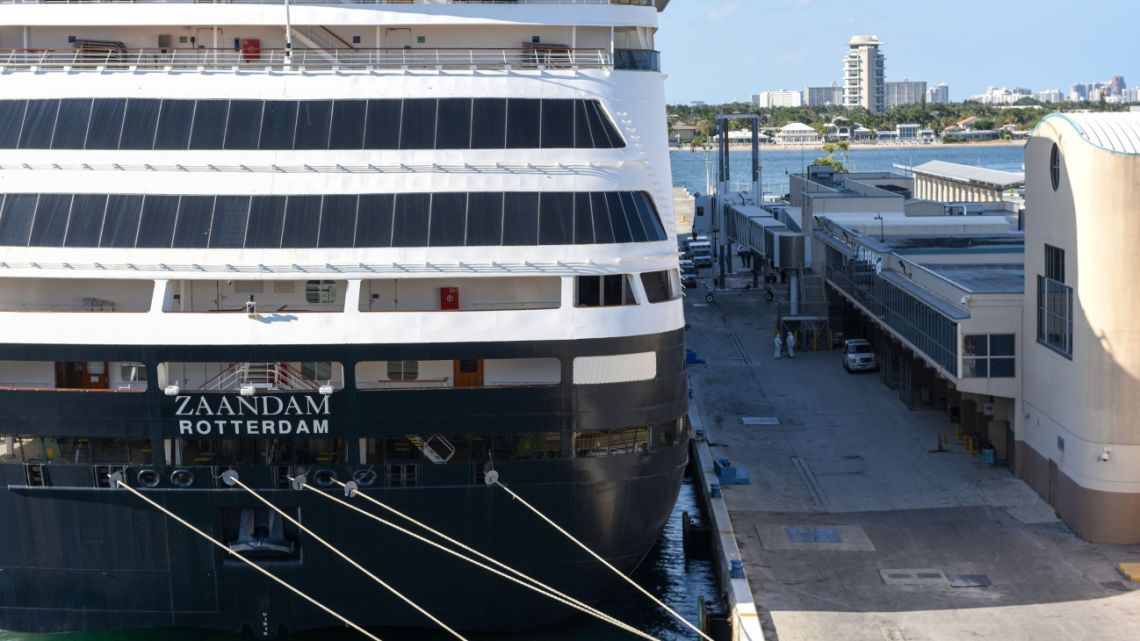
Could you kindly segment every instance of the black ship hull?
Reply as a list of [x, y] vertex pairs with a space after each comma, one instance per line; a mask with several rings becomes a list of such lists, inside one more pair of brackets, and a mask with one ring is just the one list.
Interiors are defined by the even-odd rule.
[[[616, 577], [500, 489], [483, 484], [482, 473], [493, 466], [503, 482], [624, 572], [632, 571], [656, 541], [676, 499], [687, 455], [683, 331], [654, 336], [534, 345], [431, 346], [448, 355], [478, 349], [478, 355], [554, 355], [566, 362], [576, 355], [656, 351], [658, 376], [649, 382], [572, 386], [568, 370], [560, 386], [531, 390], [425, 390], [376, 393], [336, 392], [329, 430], [354, 448], [356, 440], [387, 434], [403, 435], [419, 424], [423, 433], [508, 433], [543, 430], [564, 434], [564, 455], [526, 460], [471, 460], [439, 465], [420, 461], [414, 483], [392, 484], [383, 474], [367, 494], [585, 602], [599, 602]], [[0, 463], [0, 629], [33, 632], [87, 631], [155, 627], [194, 627], [248, 632], [261, 637], [340, 625], [337, 621], [219, 550], [124, 490], [108, 488], [105, 467], [54, 462], [45, 465]], [[237, 469], [243, 481], [455, 629], [477, 631], [517, 629], [548, 625], [576, 614], [573, 610], [465, 563], [307, 491], [287, 489], [280, 465], [173, 465], [158, 462], [113, 468], [149, 497], [224, 542], [233, 541], [236, 516], [260, 508], [256, 498], [216, 479], [222, 469]], [[62, 392], [0, 392], [0, 416], [13, 434], [134, 436], [148, 438], [161, 459], [164, 443], [179, 435], [169, 399], [155, 388], [143, 394], [113, 396]], [[286, 528], [294, 548], [290, 554], [258, 560], [264, 568], [360, 625], [379, 627], [430, 627], [434, 625], [316, 542]], [[575, 451], [580, 431], [624, 428], [650, 425], [647, 447], [606, 453]], [[59, 359], [132, 358], [151, 364], [170, 357], [207, 360], [223, 353], [190, 353], [186, 348], [150, 348], [136, 356], [111, 347], [98, 347], [106, 356], [44, 347]], [[391, 347], [367, 346], [332, 355], [349, 364], [353, 358], [391, 357]], [[363, 466], [335, 462], [316, 466], [348, 480]], [[180, 488], [169, 480], [177, 469], [192, 473], [194, 481]], [[142, 471], [153, 471], [159, 482], [151, 489], [140, 483]], [[289, 352], [311, 348], [275, 347], [278, 359], [298, 357]], [[0, 346], [0, 356], [19, 357], [24, 347]], [[666, 439], [658, 439], [658, 425], [676, 427]], [[357, 497], [353, 504], [380, 513]]]

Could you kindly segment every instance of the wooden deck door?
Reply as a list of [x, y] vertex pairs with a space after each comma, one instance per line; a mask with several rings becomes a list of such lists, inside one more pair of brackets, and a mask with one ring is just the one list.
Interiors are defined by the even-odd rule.
[[462, 388], [483, 387], [484, 383], [484, 376], [483, 361], [474, 359], [454, 360], [454, 373], [455, 387]]

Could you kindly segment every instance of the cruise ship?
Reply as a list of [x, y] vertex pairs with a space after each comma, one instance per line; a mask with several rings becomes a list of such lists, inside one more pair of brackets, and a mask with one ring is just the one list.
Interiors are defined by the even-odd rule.
[[[587, 603], [600, 603], [616, 576], [492, 482], [489, 473], [620, 570], [631, 573], [659, 537], [677, 495], [687, 456], [685, 350], [660, 59], [653, 42], [665, 0], [302, 0], [0, 1], [0, 629], [31, 632], [197, 627], [269, 637], [341, 624], [258, 569], [366, 627], [415, 627], [436, 625], [305, 534], [315, 532], [454, 629], [503, 630], [551, 624], [575, 611], [471, 566], [294, 484], [297, 477], [344, 500], [343, 483]], [[251, 491], [231, 486], [231, 469]]]

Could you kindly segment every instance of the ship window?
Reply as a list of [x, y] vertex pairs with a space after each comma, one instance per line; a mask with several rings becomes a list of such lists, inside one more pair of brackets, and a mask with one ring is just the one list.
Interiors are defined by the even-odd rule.
[[285, 212], [286, 196], [268, 196], [266, 197], [256, 197], [252, 199], [250, 214], [245, 243], [246, 248], [277, 248], [281, 246], [281, 237]]
[[98, 247], [108, 197], [105, 195], [95, 195], [77, 194], [74, 199], [64, 241], [64, 247]]
[[684, 425], [683, 419], [678, 419], [676, 422], [653, 425], [651, 428], [651, 448], [655, 449], [669, 447], [673, 446], [680, 442], [683, 437]]
[[306, 282], [306, 290], [305, 294], [306, 302], [314, 304], [331, 304], [336, 302], [337, 286], [336, 281], [326, 280], [311, 280]]
[[673, 286], [671, 272], [666, 270], [642, 273], [640, 277], [646, 292], [647, 298], [649, 303], [659, 303], [677, 299], [680, 295], [678, 288]]
[[539, 147], [540, 141], [541, 107], [542, 100], [532, 99], [507, 99], [507, 138], [506, 147], [510, 149], [534, 149]]
[[390, 247], [392, 243], [392, 227], [394, 195], [361, 195], [359, 201], [356, 223], [355, 247]]
[[474, 100], [472, 116], [472, 139], [471, 148], [476, 149], [504, 149], [506, 144], [506, 100], [500, 99], [483, 98]]
[[[86, 133], [84, 149], [118, 149], [123, 126], [124, 115], [126, 104], [125, 99], [95, 99], [92, 104], [89, 129]], [[3, 119], [3, 103], [0, 103], [0, 119]]]
[[[230, 102], [229, 113], [226, 129], [224, 147], [231, 150], [250, 150], [258, 148], [264, 102], [257, 100], [235, 100]], [[277, 140], [277, 145], [279, 149], [281, 141]]]
[[594, 243], [594, 231], [590, 197], [589, 193], [578, 193], [574, 195], [575, 203], [574, 217], [573, 240], [574, 244], [590, 244]]
[[259, 139], [258, 148], [264, 150], [290, 150], [294, 148], [294, 138], [297, 121], [298, 103], [294, 101], [266, 101], [261, 122], [261, 131]]
[[11, 149], [17, 147], [27, 104], [27, 100], [0, 101], [0, 148]]
[[368, 104], [366, 117], [365, 148], [370, 149], [388, 149], [392, 150], [399, 149], [400, 129], [403, 101], [397, 100], [370, 100]]
[[100, 247], [128, 248], [135, 245], [140, 218], [143, 197], [138, 195], [113, 195], [109, 197], [99, 244]]
[[527, 460], [548, 458], [553, 459], [562, 457], [561, 433], [557, 432], [547, 432], [529, 433], [513, 434], [494, 434], [492, 440], [492, 454], [494, 460]]
[[637, 453], [647, 451], [649, 442], [648, 433], [648, 429], [644, 427], [636, 427], [610, 431], [609, 455]]
[[587, 431], [583, 432], [576, 432], [573, 438], [575, 455], [580, 458], [607, 456], [609, 452], [609, 437], [610, 435], [608, 431]]
[[575, 143], [574, 122], [574, 100], [542, 100], [542, 107], [541, 148], [552, 149], [573, 148]]
[[136, 247], [167, 248], [172, 247], [174, 228], [179, 202], [179, 196], [147, 195], [144, 200], [142, 214]]
[[56, 463], [78, 465], [105, 464], [149, 465], [153, 463], [151, 443], [144, 439], [125, 439], [2, 435], [0, 439], [0, 462]]
[[390, 381], [413, 381], [419, 378], [419, 361], [387, 361], [387, 376]]
[[467, 193], [436, 193], [432, 197], [429, 244], [432, 247], [463, 246], [467, 211]]
[[573, 220], [574, 198], [572, 193], [547, 192], [542, 194], [540, 199], [539, 244], [546, 245], [556, 245], [571, 244], [573, 240]]
[[612, 131], [612, 127], [608, 120], [602, 112], [600, 104], [596, 101], [589, 101], [587, 107], [587, 119], [593, 136], [595, 148], [611, 148], [625, 146], [620, 144], [616, 132]]
[[354, 195], [330, 195], [324, 197], [319, 229], [318, 246], [325, 248], [353, 248], [357, 214], [357, 203], [358, 197]]
[[609, 244], [615, 242], [615, 238], [608, 205], [604, 193], [591, 193], [591, 204], [593, 216], [595, 242], [601, 244]]
[[250, 196], [218, 196], [216, 201], [209, 239], [209, 246], [213, 248], [243, 248], [250, 207]]
[[66, 99], [61, 101], [59, 112], [57, 117], [54, 136], [52, 142], [52, 149], [83, 149], [89, 125], [92, 103], [92, 99]]
[[221, 149], [224, 143], [229, 103], [225, 100], [199, 100], [196, 105], [189, 149]]
[[633, 199], [637, 210], [638, 215], [646, 232], [648, 241], [656, 241], [665, 240], [667, 236], [661, 223], [655, 212], [648, 195], [644, 193], [638, 193], [633, 195]]
[[320, 383], [330, 381], [333, 376], [333, 362], [302, 362], [300, 367], [302, 376], [311, 381]]
[[159, 113], [156, 133], [154, 139], [154, 148], [160, 150], [186, 150], [189, 145], [191, 128], [195, 121], [194, 101], [178, 100], [171, 99], [162, 101]]
[[580, 276], [576, 278], [577, 290], [577, 306], [584, 307], [637, 305], [627, 275], [619, 274], [601, 276]]
[[317, 246], [320, 221], [321, 196], [289, 196], [287, 201], [285, 221], [282, 232], [281, 248], [312, 248]]
[[400, 194], [396, 196], [392, 247], [423, 247], [427, 245], [431, 198], [431, 194]]
[[574, 114], [575, 140], [575, 147], [581, 149], [594, 148], [595, 146], [593, 134], [591, 132], [591, 126], [590, 119], [588, 115], [589, 103], [591, 101], [580, 100], [575, 101]]
[[437, 134], [435, 148], [440, 149], [467, 149], [471, 148], [472, 124], [471, 99], [443, 99], [439, 100]]
[[34, 246], [61, 246], [63, 241], [72, 198], [68, 195], [58, 194], [42, 194], [39, 199], [35, 217], [31, 232], [31, 238], [30, 243]]
[[647, 239], [647, 235], [636, 207], [633, 196], [630, 192], [623, 192], [618, 195], [624, 211], [624, 217], [630, 229], [633, 242], [645, 242]]
[[34, 194], [9, 194], [1, 201], [3, 206], [0, 210], [0, 245], [27, 246], [38, 196]]
[[366, 100], [341, 100], [335, 102], [333, 107], [330, 137], [328, 148], [335, 150], [361, 150], [363, 145], [366, 113]]
[[432, 149], [435, 147], [435, 133], [437, 105], [437, 99], [406, 99], [404, 104], [401, 129], [400, 150]]
[[129, 99], [127, 103], [122, 134], [119, 149], [146, 150], [152, 149], [154, 145], [155, 133], [161, 101], [154, 99]]
[[147, 375], [147, 370], [144, 364], [135, 362], [124, 362], [120, 364], [120, 374], [123, 381], [128, 382], [143, 382], [148, 380]]
[[608, 192], [605, 194], [608, 205], [610, 214], [610, 219], [614, 233], [615, 242], [620, 243], [632, 242], [633, 238], [620, 198], [616, 192]]
[[469, 195], [466, 240], [467, 246], [497, 246], [502, 244], [503, 216], [503, 208], [504, 198], [502, 193], [473, 192]]
[[322, 150], [328, 148], [331, 118], [332, 101], [302, 101], [299, 108], [294, 148], [300, 150]]
[[59, 106], [59, 99], [49, 100], [29, 100], [19, 143], [19, 149], [49, 149]]
[[533, 245], [537, 244], [539, 193], [508, 193], [505, 198], [504, 217], [504, 231], [503, 244], [515, 246]]
[[214, 202], [214, 196], [181, 196], [175, 229], [174, 242], [174, 247], [206, 248], [209, 244], [209, 238]]

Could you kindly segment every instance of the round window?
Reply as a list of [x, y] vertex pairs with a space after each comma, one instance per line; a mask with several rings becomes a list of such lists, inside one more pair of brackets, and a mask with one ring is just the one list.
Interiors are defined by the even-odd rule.
[[1051, 150], [1050, 165], [1050, 174], [1052, 187], [1054, 191], [1058, 190], [1060, 182], [1060, 156], [1058, 144], [1054, 143]]

